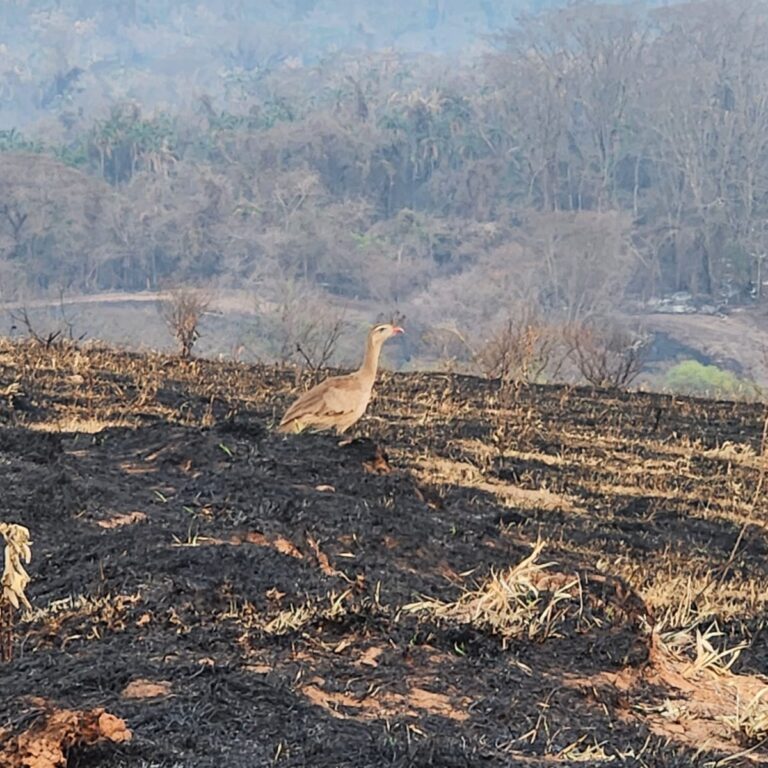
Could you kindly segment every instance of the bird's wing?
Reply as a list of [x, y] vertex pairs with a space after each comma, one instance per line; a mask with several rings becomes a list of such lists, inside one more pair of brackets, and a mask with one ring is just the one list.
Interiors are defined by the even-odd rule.
[[286, 412], [281, 422], [281, 426], [287, 424], [304, 416], [335, 417], [350, 414], [355, 411], [365, 394], [363, 384], [357, 376], [351, 374], [346, 376], [334, 377], [325, 380], [309, 390], [295, 401]]

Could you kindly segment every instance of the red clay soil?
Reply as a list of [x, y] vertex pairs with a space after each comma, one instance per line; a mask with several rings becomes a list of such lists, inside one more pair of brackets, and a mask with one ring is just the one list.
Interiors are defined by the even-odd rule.
[[74, 750], [107, 742], [118, 744], [130, 742], [131, 734], [122, 720], [99, 709], [84, 711], [58, 710], [46, 708], [45, 703], [31, 702], [32, 706], [40, 706], [40, 713], [33, 725], [10, 738], [6, 739], [0, 752], [0, 760], [4, 768], [62, 768], [67, 765], [67, 758]]
[[[658, 766], [755, 765], [768, 760], [768, 751], [732, 726], [737, 696], [758, 691], [768, 652], [758, 601], [738, 592], [768, 584], [760, 453], [764, 414], [762, 406], [551, 387], [501, 393], [497, 383], [443, 375], [385, 375], [357, 441], [343, 448], [332, 435], [282, 436], [272, 428], [296, 388], [293, 374], [269, 368], [90, 350], [0, 346], [0, 520], [28, 526], [34, 544], [29, 595], [35, 612], [15, 625], [14, 660], [0, 668], [0, 756], [36, 733], [51, 733], [51, 711], [67, 714], [67, 731], [88, 735], [59, 742], [71, 768], [174, 766], [548, 766], [553, 764]], [[735, 594], [727, 614], [717, 615], [725, 644], [748, 643], [726, 677], [691, 671], [694, 650], [671, 656], [651, 630], [667, 606], [657, 586], [681, 568], [709, 572]], [[484, 621], [413, 608], [413, 603], [451, 603], [527, 557], [540, 539], [547, 568], [530, 578], [537, 597], [524, 632], [506, 636]], [[121, 739], [92, 724], [95, 713], [126, 725]]]

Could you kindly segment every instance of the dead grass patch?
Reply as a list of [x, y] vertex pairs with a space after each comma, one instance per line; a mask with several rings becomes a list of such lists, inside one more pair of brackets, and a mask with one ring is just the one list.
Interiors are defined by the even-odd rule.
[[724, 716], [723, 721], [732, 731], [739, 741], [749, 747], [761, 744], [768, 741], [768, 702], [766, 698], [768, 687], [764, 687], [745, 702], [737, 695], [735, 712], [731, 715]]
[[765, 764], [768, 755], [759, 749], [765, 743], [768, 714], [764, 701], [768, 680], [759, 675], [736, 675], [725, 668], [710, 664], [693, 669], [690, 660], [671, 653], [658, 633], [652, 633], [649, 662], [644, 668], [627, 667], [617, 672], [604, 671], [590, 677], [564, 676], [563, 684], [577, 687], [600, 700], [604, 689], [621, 693], [622, 706], [617, 713], [623, 720], [636, 720], [654, 734], [698, 751], [718, 751], [726, 755], [717, 765], [733, 764]]
[[284, 594], [273, 590], [274, 607], [266, 611], [260, 611], [248, 600], [239, 605], [232, 605], [229, 610], [221, 615], [219, 619], [234, 619], [245, 629], [240, 641], [246, 640], [253, 631], [266, 636], [282, 636], [300, 632], [317, 623], [329, 621], [338, 621], [351, 610], [349, 599], [353, 591], [349, 589], [339, 594], [333, 591], [321, 598], [312, 598], [299, 602], [291, 603], [286, 607], [281, 607]]
[[[83, 595], [72, 596], [49, 603], [46, 607], [32, 611], [25, 618], [25, 622], [39, 625], [34, 634], [48, 640], [54, 640], [64, 648], [69, 643], [75, 640], [99, 640], [105, 632], [123, 632], [127, 627], [130, 610], [141, 602], [140, 593], [109, 595], [97, 598]], [[65, 627], [72, 622], [72, 631], [65, 631]]]
[[112, 427], [136, 427], [136, 422], [126, 418], [110, 420], [103, 420], [95, 418], [66, 416], [59, 419], [28, 423], [24, 426], [32, 431], [56, 433], [72, 433], [95, 434]]
[[663, 559], [664, 567], [650, 574], [637, 568], [628, 569], [627, 577], [630, 582], [645, 581], [639, 588], [646, 603], [656, 617], [661, 627], [669, 629], [695, 625], [698, 621], [717, 616], [723, 622], [741, 617], [759, 615], [768, 611], [768, 579], [761, 577], [748, 578], [732, 576], [726, 580], [720, 578], [709, 563], [683, 560], [669, 556]]
[[750, 467], [759, 468], [764, 460], [755, 450], [751, 445], [743, 443], [736, 443], [729, 441], [724, 441], [719, 447], [702, 451], [702, 455], [708, 458], [743, 465]]
[[552, 467], [564, 467], [576, 465], [576, 462], [570, 461], [565, 455], [543, 453], [535, 451], [515, 449], [507, 446], [499, 447], [477, 439], [465, 439], [456, 439], [452, 444], [460, 448], [485, 463], [489, 463], [496, 459], [515, 459], [526, 462], [533, 462]]
[[528, 489], [509, 483], [493, 479], [485, 479], [481, 472], [472, 464], [439, 457], [431, 457], [427, 460], [422, 460], [418, 465], [418, 476], [421, 481], [428, 484], [452, 484], [475, 489], [496, 496], [504, 506], [523, 507], [537, 509], [577, 512], [579, 508], [572, 498], [551, 491], [546, 488]]
[[558, 635], [559, 627], [567, 618], [580, 616], [584, 605], [580, 579], [575, 574], [572, 578], [554, 579], [545, 571], [556, 563], [538, 563], [545, 544], [539, 540], [529, 556], [516, 565], [498, 573], [494, 571], [475, 589], [467, 590], [455, 601], [449, 602], [428, 598], [406, 605], [402, 610], [427, 616], [440, 622], [452, 622], [469, 625], [500, 637], [504, 646], [509, 640], [521, 638], [541, 642]]
[[136, 510], [131, 512], [113, 515], [109, 518], [97, 520], [96, 523], [99, 527], [107, 529], [112, 529], [135, 524], [147, 520], [147, 515], [143, 512]]
[[170, 694], [172, 685], [169, 681], [156, 681], [140, 678], [131, 681], [123, 690], [121, 694], [123, 698], [134, 699], [149, 699], [166, 697]]

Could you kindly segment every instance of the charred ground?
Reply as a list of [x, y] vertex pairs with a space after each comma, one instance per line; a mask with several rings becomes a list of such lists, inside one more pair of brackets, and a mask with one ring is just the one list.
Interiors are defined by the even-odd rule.
[[[271, 429], [297, 386], [294, 374], [272, 368], [135, 355], [107, 350], [5, 344], [0, 349], [0, 520], [28, 526], [34, 542], [29, 596], [36, 611], [16, 626], [15, 658], [0, 668], [0, 733], [7, 742], [54, 708], [103, 708], [127, 722], [133, 741], [72, 751], [69, 766], [487, 766], [572, 764], [680, 765], [754, 764], [767, 759], [757, 716], [768, 653], [763, 617], [768, 596], [768, 551], [765, 540], [763, 406], [545, 386], [504, 393], [494, 382], [443, 375], [384, 375], [358, 441], [345, 448], [327, 435], [280, 436]], [[511, 617], [498, 597], [504, 577], [517, 590]], [[534, 553], [538, 558], [517, 571], [507, 571]]]

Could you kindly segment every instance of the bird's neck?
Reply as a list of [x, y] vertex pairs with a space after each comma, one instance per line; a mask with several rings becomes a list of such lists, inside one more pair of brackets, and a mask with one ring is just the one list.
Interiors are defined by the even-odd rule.
[[371, 383], [375, 380], [378, 366], [381, 349], [381, 345], [374, 343], [369, 339], [366, 345], [365, 356], [361, 367], [359, 370], [362, 376], [367, 379], [370, 379]]

